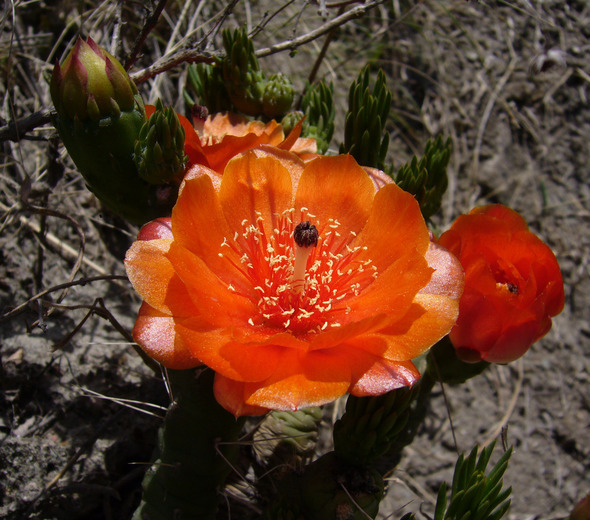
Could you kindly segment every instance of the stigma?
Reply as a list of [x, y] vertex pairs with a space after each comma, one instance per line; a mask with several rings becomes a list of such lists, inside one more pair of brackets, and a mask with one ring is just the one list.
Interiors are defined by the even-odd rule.
[[291, 279], [291, 290], [293, 294], [297, 295], [303, 292], [305, 285], [305, 274], [307, 263], [313, 249], [318, 244], [319, 234], [316, 227], [309, 221], [305, 221], [298, 224], [293, 232], [294, 246], [294, 257], [293, 273]]

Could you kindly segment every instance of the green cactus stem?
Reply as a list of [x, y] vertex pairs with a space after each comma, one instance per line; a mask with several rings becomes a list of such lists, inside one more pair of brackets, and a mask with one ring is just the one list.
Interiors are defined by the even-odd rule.
[[156, 458], [144, 477], [142, 501], [132, 520], [215, 520], [221, 496], [220, 491], [238, 455], [238, 445], [231, 442], [236, 441], [244, 420], [237, 419], [218, 404], [213, 394], [213, 384], [214, 372], [208, 369], [168, 371], [172, 392], [176, 400], [169, 408], [164, 424], [160, 430]]
[[346, 411], [342, 418], [335, 423], [333, 435], [334, 439], [334, 450], [337, 456], [351, 464], [359, 466], [367, 466], [389, 451], [396, 438], [406, 427], [410, 413], [410, 405], [417, 394], [417, 390], [412, 388], [400, 388], [383, 395], [374, 397], [357, 397], [350, 395], [347, 400]]
[[318, 430], [322, 415], [321, 408], [315, 407], [292, 412], [276, 411], [268, 414], [257, 429], [253, 438], [254, 442], [253, 447], [257, 459], [262, 466], [267, 467], [278, 464], [301, 465], [302, 461], [312, 456], [318, 440]]
[[[283, 130], [284, 134], [287, 135], [292, 131], [300, 120], [306, 115], [301, 111], [290, 111], [282, 118], [281, 123]], [[304, 135], [302, 130], [301, 137], [307, 137], [309, 135]], [[310, 137], [314, 136], [309, 136]]]
[[265, 518], [269, 520], [289, 519], [322, 520], [364, 520], [368, 517], [375, 518], [379, 510], [379, 505], [384, 493], [384, 481], [378, 472], [369, 468], [351, 466], [337, 457], [334, 452], [330, 452], [307, 466], [303, 472], [293, 472], [287, 475], [278, 483], [280, 498], [268, 508]]
[[160, 216], [169, 215], [177, 196], [177, 186], [168, 183], [152, 185], [140, 177], [133, 159], [135, 144], [146, 118], [144, 106], [135, 86], [121, 65], [109, 54], [90, 39], [86, 42], [79, 38], [77, 43], [61, 65], [55, 64], [51, 82], [51, 95], [57, 112], [54, 123], [67, 150], [86, 182], [88, 187], [108, 209], [131, 222], [141, 224]]

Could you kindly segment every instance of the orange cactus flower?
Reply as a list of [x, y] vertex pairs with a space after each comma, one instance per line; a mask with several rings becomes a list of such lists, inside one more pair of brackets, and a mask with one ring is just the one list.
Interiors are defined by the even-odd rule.
[[144, 301], [133, 332], [135, 340], [148, 354], [167, 367], [181, 369], [206, 364], [216, 372], [214, 392], [220, 404], [237, 416], [262, 414], [270, 409], [289, 410], [325, 404], [348, 392], [358, 396], [377, 395], [414, 383], [420, 375], [411, 362], [447, 333], [455, 323], [463, 284], [463, 271], [457, 260], [443, 248], [433, 243], [414, 197], [391, 183], [376, 191], [373, 178], [349, 156], [319, 157], [306, 163], [294, 154], [274, 147], [259, 147], [231, 159], [221, 177], [203, 165], [195, 165], [186, 175], [171, 217], [146, 224], [128, 252], [125, 263], [130, 280]]
[[564, 287], [558, 263], [550, 248], [529, 230], [525, 221], [518, 213], [502, 205], [489, 205], [476, 208], [466, 215], [460, 216], [440, 238], [438, 242], [458, 257], [465, 270], [465, 291], [461, 300], [459, 320], [449, 335], [459, 357], [466, 362], [477, 362], [482, 360], [498, 363], [506, 363], [521, 357], [533, 343], [547, 333], [551, 327], [551, 318], [560, 313], [564, 305]]
[[[179, 119], [185, 131], [185, 152], [189, 159], [189, 167], [194, 164], [202, 164], [221, 174], [232, 157], [249, 149], [262, 145], [270, 145], [294, 152], [306, 159], [315, 157], [317, 150], [316, 141], [310, 138], [300, 138], [301, 128], [301, 123], [297, 124], [286, 139], [281, 125], [273, 120], [267, 123], [259, 121], [249, 121], [243, 116], [232, 113], [220, 113], [207, 116], [204, 120], [196, 118], [194, 127], [185, 116], [178, 114]], [[155, 111], [155, 107], [151, 105], [146, 105], [146, 113], [148, 117]]]

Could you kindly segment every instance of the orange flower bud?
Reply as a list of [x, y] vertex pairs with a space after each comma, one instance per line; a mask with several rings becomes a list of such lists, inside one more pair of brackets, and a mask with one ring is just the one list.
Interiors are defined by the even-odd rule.
[[524, 219], [516, 212], [502, 205], [489, 205], [473, 209], [469, 214], [460, 216], [438, 241], [459, 259], [465, 271], [465, 290], [460, 302], [460, 311], [457, 323], [450, 333], [450, 338], [459, 357], [465, 362], [478, 362], [482, 360], [498, 363], [506, 363], [521, 357], [534, 342], [546, 334], [551, 329], [551, 318], [560, 313], [564, 305], [564, 287], [558, 263], [550, 248], [530, 231]]

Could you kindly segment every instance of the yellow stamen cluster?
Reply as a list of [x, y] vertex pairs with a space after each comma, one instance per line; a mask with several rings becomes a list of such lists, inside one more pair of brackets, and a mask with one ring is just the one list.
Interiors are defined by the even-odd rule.
[[[285, 329], [297, 334], [313, 333], [340, 326], [343, 319], [350, 311], [346, 301], [360, 294], [378, 276], [377, 269], [370, 259], [360, 260], [361, 247], [354, 245], [356, 235], [352, 231], [344, 238], [339, 231], [341, 224], [332, 218], [322, 224], [305, 208], [301, 208], [299, 219], [295, 219], [295, 209], [290, 209], [275, 217], [272, 230], [266, 230], [263, 217], [258, 213], [254, 223], [245, 220], [241, 223], [243, 230], [241, 234], [236, 232], [232, 240], [224, 239], [220, 254], [247, 279], [252, 288], [249, 297], [255, 300], [260, 314], [249, 319], [249, 323], [254, 326], [263, 326]], [[316, 247], [299, 247], [295, 242], [293, 236], [296, 225], [300, 222], [308, 221], [315, 222], [319, 236]], [[240, 264], [233, 262], [225, 252], [228, 247], [239, 258]], [[228, 285], [229, 290], [235, 291], [234, 286]]]

